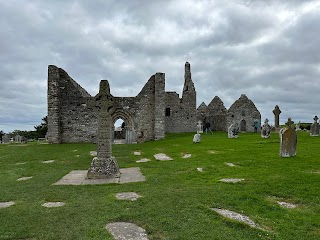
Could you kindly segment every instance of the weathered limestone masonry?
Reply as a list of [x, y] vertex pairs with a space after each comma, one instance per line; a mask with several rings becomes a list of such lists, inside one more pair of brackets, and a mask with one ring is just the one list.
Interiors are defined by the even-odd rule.
[[165, 128], [166, 132], [195, 132], [197, 124], [196, 99], [196, 91], [191, 76], [191, 72], [190, 63], [186, 62], [185, 65], [185, 76], [184, 74], [185, 79], [183, 91], [181, 100], [176, 92], [166, 92], [165, 104]]
[[[196, 131], [196, 95], [190, 72], [190, 64], [186, 63], [185, 85], [182, 99], [180, 99], [176, 93], [165, 92], [165, 73], [157, 73], [150, 78], [141, 91], [136, 97], [113, 97], [115, 111], [111, 114], [112, 126], [117, 119], [121, 119], [125, 122], [126, 138], [126, 143], [139, 142], [161, 139], [165, 137], [165, 132], [192, 132]], [[98, 125], [97, 114], [92, 107], [88, 104], [93, 98], [89, 93], [78, 84], [62, 69], [49, 64], [48, 71], [48, 142], [53, 143], [84, 142], [97, 142], [97, 133]], [[172, 114], [166, 117], [166, 113]], [[174, 96], [172, 99], [167, 96]]]
[[[228, 110], [225, 107], [221, 99], [216, 95], [207, 107], [204, 102], [198, 107], [197, 112], [197, 119], [204, 122], [209, 121], [211, 125], [212, 130], [219, 131], [226, 131], [231, 124], [235, 123], [239, 124], [239, 131], [246, 132], [254, 132], [254, 122], [256, 119], [261, 126], [261, 115], [260, 113], [254, 104], [246, 95], [242, 94], [240, 98], [234, 102]], [[260, 127], [258, 127], [258, 131], [260, 131]]]

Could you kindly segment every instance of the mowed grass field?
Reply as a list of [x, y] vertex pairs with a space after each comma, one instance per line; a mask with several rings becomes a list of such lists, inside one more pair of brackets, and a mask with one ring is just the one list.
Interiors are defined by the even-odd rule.
[[[88, 170], [92, 158], [88, 152], [96, 150], [96, 144], [20, 144], [0, 145], [0, 202], [14, 201], [16, 205], [0, 209], [0, 239], [113, 239], [105, 228], [107, 223], [121, 221], [134, 223], [146, 230], [150, 239], [193, 239], [206, 240], [217, 239], [221, 240], [240, 239], [252, 240], [263, 239], [281, 239], [285, 240], [320, 239], [320, 137], [311, 137], [305, 132], [298, 132], [297, 156], [289, 158], [280, 158], [279, 153], [279, 135], [273, 132], [270, 139], [262, 139], [259, 133], [240, 133], [238, 139], [227, 139], [227, 133], [214, 132], [213, 136], [202, 134], [201, 144], [192, 144], [193, 133], [167, 134], [165, 140], [127, 145], [113, 145], [113, 155], [117, 158], [120, 168], [139, 167], [146, 178], [146, 182], [119, 184], [68, 186], [51, 185], [73, 170]], [[266, 230], [254, 229], [244, 224], [218, 215], [212, 208], [222, 208], [246, 215]], [[118, 200], [114, 195], [121, 192], [135, 192], [142, 196], [136, 201]], [[154, 159], [153, 154], [164, 153], [173, 158], [173, 161], [158, 161]], [[54, 208], [46, 208], [40, 205], [46, 202], [58, 202], [65, 202], [65, 206]], [[242, 178], [246, 180], [238, 183], [229, 183], [219, 182], [223, 178]], [[293, 209], [288, 209], [280, 206], [277, 201], [292, 203], [298, 206]], [[135, 163], [142, 158], [149, 158], [151, 162]], [[20, 177], [34, 177], [25, 181], [17, 181]], [[185, 154], [192, 154], [191, 158], [181, 158]], [[134, 155], [133, 151], [141, 151], [141, 156]], [[41, 163], [47, 160], [54, 160], [54, 163]], [[232, 163], [238, 166], [230, 167], [225, 163]], [[196, 168], [202, 168], [204, 172], [199, 172]]]

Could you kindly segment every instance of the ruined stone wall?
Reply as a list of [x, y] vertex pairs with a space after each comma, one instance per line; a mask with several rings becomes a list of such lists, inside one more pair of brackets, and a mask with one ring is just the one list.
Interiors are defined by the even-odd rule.
[[229, 126], [234, 122], [239, 124], [240, 131], [244, 131], [244, 129], [240, 129], [245, 123], [245, 131], [248, 132], [254, 132], [254, 121], [257, 120], [259, 124], [258, 131], [260, 131], [261, 123], [261, 115], [260, 113], [254, 104], [246, 95], [242, 94], [240, 98], [233, 103], [227, 112], [227, 126]]
[[87, 107], [87, 101], [92, 97], [62, 69], [52, 65], [48, 69], [49, 76], [48, 77], [48, 136], [49, 142], [55, 143], [74, 142], [95, 142], [96, 131], [97, 127], [97, 117], [93, 110]]
[[[94, 97], [91, 96], [62, 69], [53, 66], [49, 66], [48, 71], [48, 139], [50, 143], [87, 142], [96, 142], [98, 124], [97, 119], [97, 115], [93, 101]], [[124, 120], [126, 127], [130, 130], [132, 139], [129, 141], [134, 142], [139, 141], [141, 142], [151, 140], [164, 138], [165, 130], [165, 114], [164, 110], [165, 102], [165, 75], [162, 73], [158, 73], [150, 78], [141, 91], [136, 97], [114, 97], [114, 106], [111, 115], [113, 123], [120, 118]]]
[[[166, 121], [165, 126], [166, 132], [196, 132], [197, 121], [196, 98], [196, 93], [194, 85], [191, 76], [190, 64], [186, 61], [185, 68], [185, 80], [183, 89], [182, 98], [180, 99], [178, 94], [171, 92], [166, 93], [166, 99], [165, 97], [166, 102], [165, 107], [166, 105]], [[170, 108], [170, 117], [167, 111]]]
[[217, 96], [215, 96], [210, 103], [207, 108], [207, 110], [211, 126], [211, 129], [214, 131], [227, 131], [226, 116], [227, 111], [221, 99]]

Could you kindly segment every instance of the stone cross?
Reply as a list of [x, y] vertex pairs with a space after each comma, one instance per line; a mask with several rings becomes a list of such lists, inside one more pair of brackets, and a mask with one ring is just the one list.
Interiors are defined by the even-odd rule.
[[276, 105], [274, 110], [273, 111], [273, 112], [275, 116], [275, 127], [279, 127], [279, 118], [281, 111], [278, 105]]
[[111, 114], [113, 110], [113, 97], [110, 93], [110, 89], [109, 84], [107, 80], [102, 80], [100, 83], [100, 87], [99, 92], [93, 99], [90, 103], [88, 104], [95, 108], [98, 116], [98, 139], [97, 156], [92, 161], [89, 169], [87, 174], [87, 178], [92, 179], [111, 178], [120, 176], [120, 171], [116, 159], [112, 155], [112, 121]]
[[296, 155], [297, 135], [296, 131], [293, 129], [292, 125], [294, 122], [290, 119], [292, 118], [288, 118], [288, 120], [286, 124], [288, 126], [287, 128], [283, 128], [279, 131], [280, 141], [280, 156], [283, 157], [289, 157], [294, 156]]
[[317, 122], [319, 118], [316, 116], [314, 118], [313, 117], [314, 123], [311, 124], [310, 129], [310, 136], [319, 136], [319, 123]]

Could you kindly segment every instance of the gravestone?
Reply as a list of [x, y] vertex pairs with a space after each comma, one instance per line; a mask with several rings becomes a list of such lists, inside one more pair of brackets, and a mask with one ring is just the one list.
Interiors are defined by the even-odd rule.
[[7, 135], [3, 135], [2, 138], [2, 143], [4, 143], [5, 144], [10, 143], [10, 139]]
[[21, 143], [22, 141], [22, 137], [19, 135], [17, 135], [14, 137], [15, 143]]
[[301, 131], [300, 125], [301, 125], [300, 121], [296, 124], [295, 129], [297, 131]]
[[118, 165], [116, 159], [112, 155], [112, 137], [113, 133], [112, 128], [112, 121], [111, 114], [113, 110], [113, 97], [110, 93], [110, 89], [109, 84], [107, 80], [102, 80], [100, 83], [99, 93], [88, 104], [96, 110], [98, 117], [98, 128], [97, 157], [93, 158], [89, 169], [87, 173], [87, 179], [100, 179], [109, 178], [120, 177], [120, 173]]
[[229, 126], [228, 131], [228, 138], [238, 138], [239, 127], [237, 123], [233, 123]]
[[311, 124], [310, 131], [310, 136], [319, 136], [319, 127], [318, 118], [316, 115], [313, 119], [314, 121], [315, 122]]
[[193, 143], [199, 143], [201, 139], [201, 137], [200, 133], [196, 133], [193, 138]]
[[278, 128], [279, 126], [279, 118], [281, 111], [278, 105], [276, 105], [274, 110], [273, 111], [275, 118], [275, 122], [274, 120], [275, 124], [275, 127]]
[[202, 121], [199, 120], [197, 124], [197, 133], [203, 133], [203, 128]]
[[280, 140], [280, 156], [283, 157], [289, 157], [294, 156], [296, 155], [297, 135], [297, 134], [295, 130], [292, 125], [293, 123], [294, 122], [290, 119], [292, 118], [288, 118], [288, 122], [286, 123], [287, 127], [286, 128], [282, 128], [279, 132]]
[[270, 137], [271, 127], [268, 123], [269, 120], [266, 118], [262, 127], [261, 132], [261, 137], [264, 138], [268, 138]]

